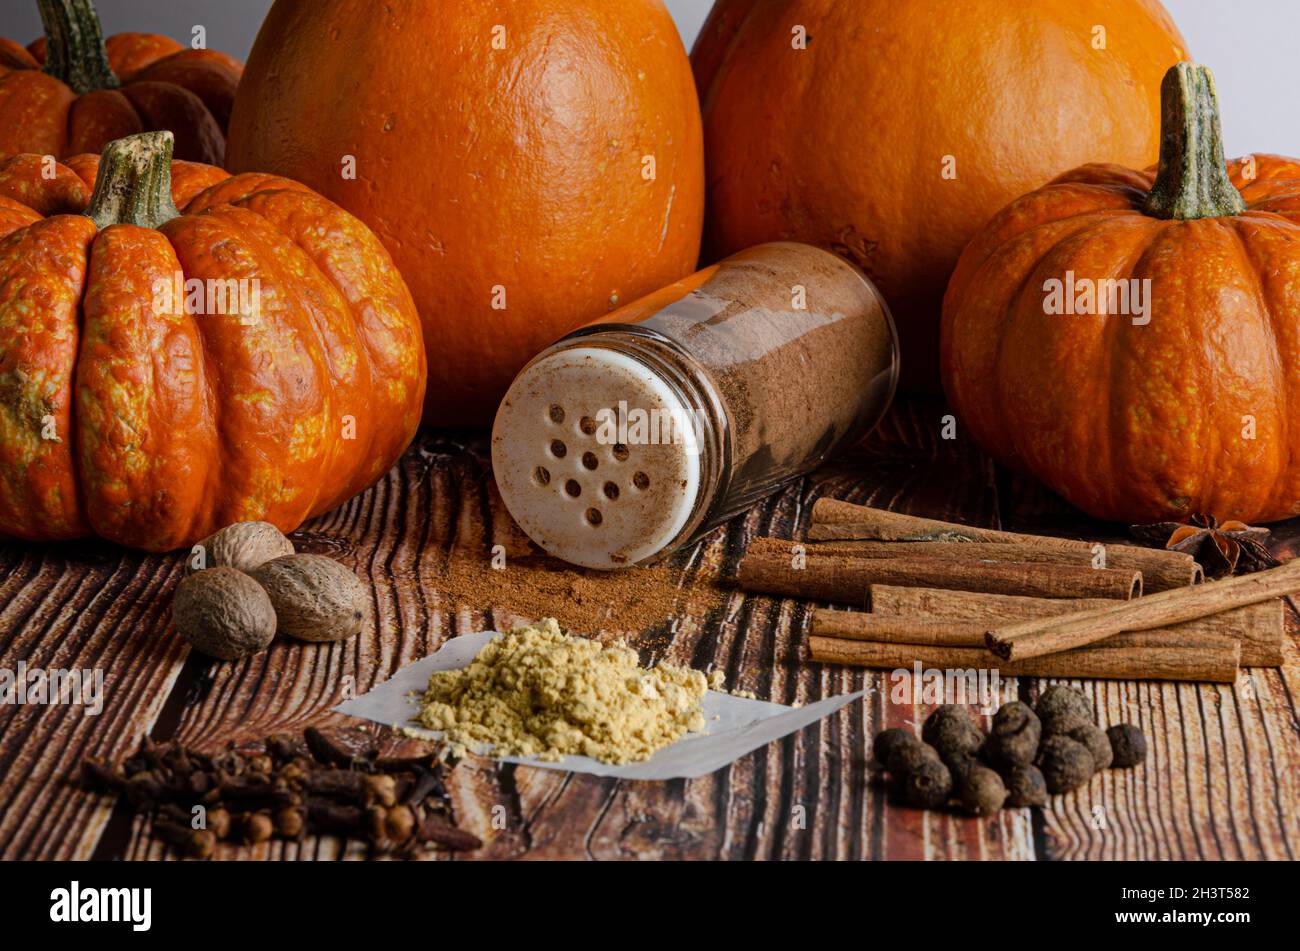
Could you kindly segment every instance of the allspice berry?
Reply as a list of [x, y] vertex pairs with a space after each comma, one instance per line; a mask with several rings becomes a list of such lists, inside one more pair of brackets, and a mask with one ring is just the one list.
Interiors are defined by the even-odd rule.
[[951, 767], [957, 762], [974, 758], [978, 753], [985, 740], [984, 734], [970, 721], [949, 720], [940, 726], [934, 745], [942, 760]]
[[1061, 734], [1067, 736], [1081, 743], [1087, 747], [1093, 758], [1095, 771], [1110, 768], [1113, 758], [1113, 753], [1107, 734], [1094, 724], [1088, 723], [1073, 728]]
[[[260, 521], [234, 523], [207, 537], [195, 547], [202, 549], [201, 568], [229, 567], [248, 572], [273, 559], [294, 553], [294, 546], [274, 525]], [[187, 564], [187, 569], [192, 572], [201, 569], [194, 564], [197, 559], [197, 552]]]
[[1006, 804], [1012, 806], [1041, 806], [1046, 804], [1048, 797], [1046, 781], [1041, 771], [1035, 765], [1013, 765], [1002, 775], [1008, 791]]
[[905, 804], [916, 808], [931, 809], [943, 806], [951, 796], [953, 785], [952, 777], [947, 767], [937, 759], [923, 759], [907, 771], [895, 773], [891, 776], [891, 787], [897, 797]]
[[1086, 783], [1096, 770], [1092, 756], [1087, 747], [1075, 740], [1063, 735], [1051, 735], [1041, 744], [1036, 763], [1045, 780], [1048, 791], [1053, 794], [1068, 792]]
[[1001, 809], [1008, 795], [1008, 791], [1001, 777], [993, 770], [983, 766], [974, 766], [958, 774], [955, 784], [955, 791], [964, 811], [974, 816], [988, 816]]
[[1038, 717], [1028, 705], [1017, 700], [1003, 705], [994, 716], [990, 733], [984, 745], [984, 755], [992, 765], [1001, 769], [1032, 763], [1037, 752], [1041, 736], [1041, 725]]
[[1106, 733], [1113, 752], [1112, 766], [1118, 768], [1127, 768], [1135, 766], [1144, 761], [1147, 751], [1147, 744], [1144, 736], [1138, 727], [1132, 724], [1125, 723], [1110, 727]]
[[977, 768], [986, 768], [986, 764], [980, 760], [976, 754], [956, 754], [943, 761], [954, 778], [954, 785], [958, 782], [959, 778], [971, 770]]
[[933, 746], [941, 726], [945, 723], [950, 721], [971, 723], [970, 717], [963, 706], [955, 704], [944, 704], [937, 707], [929, 714], [922, 727], [921, 740]]
[[891, 755], [897, 747], [921, 743], [911, 731], [903, 728], [889, 728], [877, 734], [873, 742], [873, 756], [875, 761], [882, 766], [887, 766]]
[[265, 649], [274, 638], [276, 630], [276, 613], [267, 592], [248, 575], [229, 567], [218, 567], [190, 575], [181, 581], [176, 590], [172, 606], [173, 623], [187, 641], [198, 651], [221, 660], [231, 660], [257, 653]]
[[984, 741], [984, 735], [973, 722], [964, 708], [956, 705], [946, 705], [938, 708], [928, 717], [923, 726], [922, 737], [925, 742], [934, 747], [943, 761], [951, 768], [956, 764], [976, 754]]
[[1040, 697], [1035, 707], [1035, 712], [1041, 722], [1042, 732], [1047, 735], [1067, 732], [1081, 724], [1094, 722], [1091, 704], [1085, 695], [1075, 689], [1062, 685], [1052, 685]]
[[897, 744], [890, 752], [886, 765], [887, 770], [894, 774], [903, 774], [914, 770], [926, 763], [942, 763], [940, 756], [934, 748], [913, 738], [913, 742], [909, 744], [903, 743]]
[[365, 586], [357, 575], [338, 562], [325, 556], [310, 554], [296, 554], [273, 559], [250, 572], [251, 577], [266, 590], [276, 614], [279, 633], [312, 642], [343, 640], [359, 633], [368, 615], [369, 599]]

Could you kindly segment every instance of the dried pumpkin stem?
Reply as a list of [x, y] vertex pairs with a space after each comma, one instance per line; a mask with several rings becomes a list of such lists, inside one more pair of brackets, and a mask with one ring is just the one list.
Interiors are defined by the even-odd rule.
[[63, 82], [79, 95], [96, 90], [119, 88], [120, 83], [110, 65], [100, 22], [92, 0], [37, 0], [47, 40], [45, 72]]
[[94, 194], [84, 214], [92, 219], [100, 230], [115, 224], [130, 224], [153, 229], [180, 215], [171, 195], [171, 167], [174, 139], [170, 131], [137, 134], [110, 142], [102, 153]]
[[1204, 66], [1183, 62], [1171, 67], [1162, 81], [1162, 122], [1160, 159], [1157, 177], [1142, 210], [1155, 218], [1186, 220], [1233, 215], [1243, 212], [1246, 206], [1242, 196], [1232, 184], [1226, 170], [1217, 93], [1212, 72]]

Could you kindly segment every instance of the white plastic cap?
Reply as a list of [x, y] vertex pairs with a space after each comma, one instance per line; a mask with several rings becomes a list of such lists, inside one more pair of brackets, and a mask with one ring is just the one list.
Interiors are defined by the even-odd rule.
[[661, 553], [683, 530], [701, 492], [701, 461], [695, 421], [683, 400], [658, 376], [634, 359], [604, 347], [574, 347], [540, 359], [516, 378], [497, 412], [491, 444], [494, 475], [507, 508], [520, 527], [549, 554], [580, 566], [607, 570], [635, 564]]

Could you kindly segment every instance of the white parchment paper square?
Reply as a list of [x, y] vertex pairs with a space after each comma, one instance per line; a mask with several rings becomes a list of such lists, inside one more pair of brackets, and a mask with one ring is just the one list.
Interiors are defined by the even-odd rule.
[[[553, 763], [530, 757], [493, 757], [500, 761], [536, 767], [627, 779], [658, 780], [701, 777], [725, 766], [749, 752], [822, 719], [864, 695], [864, 691], [828, 698], [799, 708], [709, 691], [701, 702], [706, 724], [703, 732], [687, 734], [646, 761], [622, 765], [606, 764], [585, 756], [566, 756]], [[405, 729], [430, 738], [439, 738], [441, 734], [417, 727], [413, 718], [417, 711], [416, 699], [425, 692], [430, 673], [466, 667], [497, 632], [480, 632], [461, 635], [448, 641], [439, 651], [398, 671], [393, 677], [363, 695], [335, 707], [337, 712]]]

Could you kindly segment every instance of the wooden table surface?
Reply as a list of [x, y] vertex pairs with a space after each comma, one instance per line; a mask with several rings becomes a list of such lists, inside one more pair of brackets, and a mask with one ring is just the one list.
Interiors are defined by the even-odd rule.
[[[703, 779], [657, 783], [620, 781], [467, 760], [450, 773], [456, 820], [488, 842], [473, 858], [928, 859], [1295, 859], [1300, 851], [1300, 658], [1292, 616], [1283, 669], [1244, 670], [1234, 686], [1089, 681], [1078, 684], [1095, 702], [1101, 724], [1136, 721], [1151, 740], [1147, 763], [1136, 770], [1108, 771], [1043, 809], [1008, 809], [986, 820], [893, 807], [867, 770], [870, 738], [884, 726], [919, 725], [926, 707], [891, 703], [887, 674], [807, 663], [802, 645], [806, 608], [796, 602], [730, 592], [703, 616], [684, 615], [642, 634], [643, 659], [721, 666], [731, 685], [786, 704], [867, 688], [866, 700]], [[106, 678], [104, 710], [96, 717], [77, 706], [0, 705], [0, 858], [160, 858], [173, 856], [123, 804], [79, 790], [72, 781], [84, 756], [125, 757], [147, 736], [205, 747], [341, 718], [326, 712], [351, 692], [362, 693], [457, 634], [511, 623], [488, 604], [444, 604], [426, 564], [450, 550], [485, 553], [511, 527], [491, 486], [483, 439], [424, 433], [384, 482], [304, 529], [312, 550], [332, 551], [373, 583], [376, 627], [348, 644], [277, 644], [242, 663], [217, 663], [190, 652], [168, 624], [170, 595], [183, 570], [180, 556], [144, 556], [92, 541], [55, 545], [0, 543], [0, 667], [101, 668]], [[728, 575], [754, 535], [800, 536], [813, 500], [826, 495], [928, 516], [1011, 529], [1096, 534], [1106, 528], [1088, 524], [1049, 493], [1000, 469], [965, 442], [940, 440], [943, 406], [914, 400], [898, 406], [863, 450], [794, 485], [672, 559], [683, 588], [705, 573]], [[218, 851], [224, 858], [325, 859], [365, 857], [365, 845], [324, 837]], [[1035, 696], [1045, 681], [1004, 679], [1004, 698]], [[1275, 528], [1280, 550], [1292, 553], [1300, 528], [1290, 523]]]

